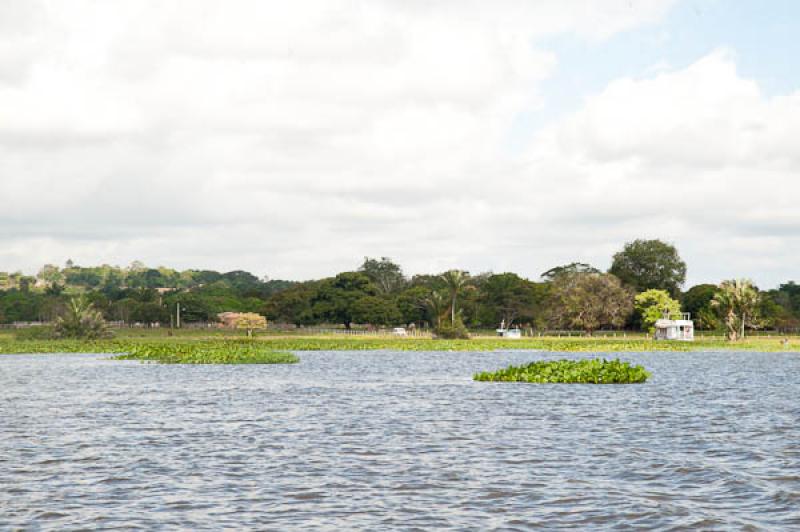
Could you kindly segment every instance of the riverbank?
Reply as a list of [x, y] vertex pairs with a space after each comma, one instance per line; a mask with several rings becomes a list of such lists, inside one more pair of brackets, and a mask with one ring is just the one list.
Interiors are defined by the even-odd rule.
[[121, 335], [111, 340], [86, 341], [66, 340], [17, 340], [10, 334], [0, 335], [0, 354], [19, 353], [93, 352], [102, 353], [125, 353], [148, 346], [161, 352], [207, 348], [216, 350], [220, 346], [250, 346], [260, 352], [273, 351], [291, 352], [298, 351], [354, 351], [377, 350], [412, 351], [480, 351], [535, 350], [562, 352], [594, 352], [711, 351], [729, 350], [763, 352], [800, 351], [800, 339], [792, 339], [786, 345], [781, 338], [754, 337], [738, 342], [730, 342], [720, 339], [700, 339], [692, 343], [674, 342], [657, 342], [646, 338], [548, 337], [523, 338], [516, 340], [487, 337], [474, 338], [467, 340], [436, 340], [428, 338], [408, 338], [369, 336], [281, 336], [265, 335], [248, 340], [236, 335], [227, 336], [217, 331], [207, 336], [202, 330], [173, 336], [143, 335], [139, 337]]

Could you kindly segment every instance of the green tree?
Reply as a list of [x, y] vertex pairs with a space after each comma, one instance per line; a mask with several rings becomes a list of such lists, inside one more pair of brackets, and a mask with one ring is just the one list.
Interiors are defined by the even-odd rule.
[[135, 302], [130, 310], [129, 321], [136, 322], [147, 324], [156, 323], [169, 323], [170, 319], [170, 311], [166, 306], [154, 301]]
[[618, 278], [609, 274], [579, 274], [560, 277], [555, 281], [551, 295], [551, 318], [556, 326], [581, 329], [590, 335], [596, 330], [604, 326], [622, 327], [633, 310], [633, 293], [631, 289], [622, 285]]
[[402, 322], [406, 325], [413, 323], [420, 323], [427, 320], [427, 309], [425, 304], [425, 300], [431, 292], [423, 286], [410, 286], [405, 289], [396, 296], [395, 300], [402, 317]]
[[317, 282], [306, 282], [296, 284], [284, 290], [275, 293], [268, 298], [264, 306], [264, 314], [273, 321], [283, 323], [290, 323], [296, 325], [309, 325], [315, 322], [315, 318], [312, 308], [312, 302], [316, 296], [318, 284]]
[[634, 288], [638, 293], [650, 289], [658, 289], [667, 291], [673, 297], [678, 297], [686, 276], [686, 264], [680, 257], [675, 247], [660, 240], [643, 240], [639, 239], [625, 244], [623, 250], [615, 254], [609, 272], [617, 277], [625, 284]]
[[59, 267], [51, 264], [45, 264], [39, 271], [36, 277], [48, 285], [48, 286], [59, 285], [64, 282], [64, 277]]
[[716, 329], [720, 326], [720, 322], [713, 309], [711, 303], [718, 289], [717, 285], [711, 284], [700, 284], [692, 287], [681, 296], [681, 305], [684, 311], [690, 313], [696, 327], [703, 329]]
[[541, 279], [545, 282], [551, 282], [561, 277], [567, 276], [571, 276], [575, 274], [594, 273], [594, 274], [601, 273], [601, 271], [587, 263], [574, 262], [569, 264], [554, 267], [541, 274]]
[[515, 323], [522, 322], [532, 322], [535, 318], [537, 309], [539, 292], [535, 283], [522, 278], [513, 273], [491, 274], [480, 286], [480, 299], [490, 316], [492, 326], [496, 326], [502, 322], [509, 328]]
[[332, 323], [341, 323], [349, 330], [354, 320], [354, 303], [364, 296], [372, 296], [377, 295], [377, 290], [368, 277], [360, 272], [343, 272], [330, 279], [322, 280], [312, 303], [313, 313], [322, 320]]
[[449, 306], [449, 298], [446, 292], [442, 291], [432, 291], [424, 298], [423, 303], [428, 311], [429, 321], [434, 328], [438, 329], [442, 327], [443, 321], [448, 312]]
[[353, 320], [358, 323], [367, 323], [372, 325], [383, 326], [392, 325], [400, 322], [402, 317], [395, 303], [391, 300], [383, 296], [364, 295], [358, 299], [353, 303], [352, 314]]
[[108, 326], [102, 316], [83, 296], [74, 298], [69, 301], [63, 314], [56, 319], [54, 326], [54, 335], [59, 338], [99, 339], [111, 336]]
[[467, 272], [459, 270], [450, 270], [440, 275], [440, 276], [446, 288], [450, 303], [451, 324], [456, 325], [457, 302], [457, 298], [467, 286], [469, 281], [469, 276]]
[[681, 310], [680, 303], [670, 297], [669, 293], [663, 290], [650, 289], [635, 296], [634, 305], [635, 309], [639, 314], [641, 318], [642, 329], [653, 332], [656, 321], [665, 316], [670, 317], [680, 314]]
[[742, 279], [723, 281], [719, 286], [719, 290], [712, 301], [712, 306], [716, 309], [726, 328], [726, 335], [729, 341], [734, 341], [745, 338], [745, 327], [757, 326], [757, 313], [760, 302], [760, 293], [750, 280]]
[[359, 271], [365, 274], [372, 282], [381, 294], [390, 294], [395, 293], [403, 289], [407, 282], [400, 266], [386, 257], [381, 257], [381, 260], [366, 257]]
[[246, 330], [248, 338], [252, 337], [254, 329], [266, 329], [267, 325], [267, 321], [265, 317], [255, 313], [242, 313], [237, 318], [235, 324], [236, 328]]

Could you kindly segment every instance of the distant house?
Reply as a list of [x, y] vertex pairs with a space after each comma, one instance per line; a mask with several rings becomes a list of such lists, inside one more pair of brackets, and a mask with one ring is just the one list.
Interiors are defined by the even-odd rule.
[[655, 340], [661, 340], [686, 341], [693, 341], [694, 337], [694, 325], [689, 313], [682, 313], [678, 319], [674, 316], [667, 316], [656, 321], [655, 326]]

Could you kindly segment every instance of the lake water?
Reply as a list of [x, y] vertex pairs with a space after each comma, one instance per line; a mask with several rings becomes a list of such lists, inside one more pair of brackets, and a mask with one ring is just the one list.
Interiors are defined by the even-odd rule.
[[545, 527], [673, 529], [800, 529], [800, 354], [716, 353], [662, 353], [620, 354], [620, 358], [644, 364], [654, 375], [647, 384], [610, 386], [477, 383], [470, 379], [474, 372], [542, 358], [578, 358], [585, 355], [526, 352], [483, 353], [301, 352], [301, 364], [252, 366], [170, 366], [105, 360], [105, 355], [0, 356], [0, 529], [140, 528], [302, 530], [390, 529], [521, 530]]

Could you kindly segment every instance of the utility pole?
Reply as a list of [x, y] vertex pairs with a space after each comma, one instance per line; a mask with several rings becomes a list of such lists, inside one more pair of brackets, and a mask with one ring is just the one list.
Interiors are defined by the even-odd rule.
[[177, 318], [176, 320], [177, 328], [179, 328], [181, 327], [180, 316], [180, 310], [181, 312], [180, 306], [180, 302], [178, 302], [176, 306], [177, 306], [177, 314], [176, 312]]

